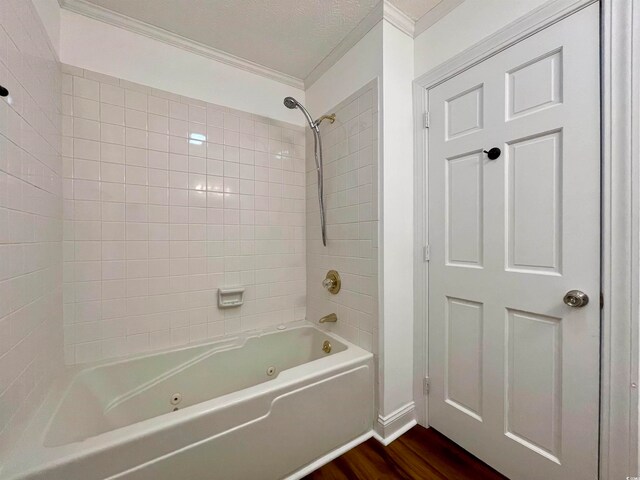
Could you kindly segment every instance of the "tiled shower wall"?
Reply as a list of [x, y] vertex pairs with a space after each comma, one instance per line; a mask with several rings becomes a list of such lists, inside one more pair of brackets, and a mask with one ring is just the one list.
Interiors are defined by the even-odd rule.
[[[327, 247], [322, 246], [312, 135], [307, 136], [307, 319], [313, 322], [330, 313], [337, 313], [337, 324], [323, 324], [327, 328], [371, 352], [376, 352], [378, 313], [378, 186], [378, 104], [377, 81], [373, 81], [331, 110], [337, 114], [335, 124], [322, 123], [321, 130], [324, 152], [324, 172], [327, 230]], [[336, 296], [323, 289], [321, 283], [329, 269], [337, 270], [341, 275], [342, 289]]]
[[1, 0], [0, 5], [0, 83], [10, 91], [10, 97], [0, 99], [0, 459], [20, 436], [30, 415], [40, 403], [54, 371], [62, 365], [62, 165], [60, 157], [60, 78], [59, 65], [40, 20], [29, 0]]
[[[302, 128], [191, 99], [84, 70], [63, 66], [64, 254], [64, 295], [65, 355], [68, 365], [202, 341], [209, 338], [305, 318], [305, 192], [304, 133]], [[217, 288], [228, 286], [245, 286], [245, 306], [224, 310], [217, 308]]]

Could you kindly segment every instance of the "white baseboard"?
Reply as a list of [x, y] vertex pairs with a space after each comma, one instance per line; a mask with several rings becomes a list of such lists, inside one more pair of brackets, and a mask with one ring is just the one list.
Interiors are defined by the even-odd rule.
[[414, 419], [392, 434], [388, 436], [383, 438], [381, 435], [374, 431], [373, 436], [376, 440], [385, 446], [387, 446], [392, 442], [412, 428], [417, 425], [417, 421]]
[[379, 414], [373, 435], [376, 440], [386, 446], [417, 424], [416, 416], [415, 403], [412, 401], [385, 416]]
[[287, 477], [284, 480], [299, 480], [314, 471], [328, 463], [372, 437], [381, 443], [386, 446], [417, 424], [415, 412], [415, 402], [410, 402], [385, 416], [379, 415], [374, 429], [335, 449]]
[[306, 466], [296, 472], [285, 478], [285, 480], [298, 480], [302, 478], [321, 467], [367, 440], [374, 435], [374, 431], [370, 431], [334, 450], [325, 455]]
[[299, 480], [314, 471], [328, 463], [372, 437], [382, 444], [386, 446], [417, 424], [415, 412], [415, 402], [410, 402], [386, 416], [378, 415], [375, 429], [365, 433], [351, 441], [335, 449], [287, 477], [284, 480]]

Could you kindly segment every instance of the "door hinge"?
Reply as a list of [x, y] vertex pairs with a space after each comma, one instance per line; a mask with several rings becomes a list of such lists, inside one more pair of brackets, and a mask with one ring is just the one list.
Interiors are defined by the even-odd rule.
[[430, 390], [430, 381], [429, 377], [425, 377], [423, 380], [423, 391], [424, 395], [428, 395]]
[[430, 112], [428, 111], [427, 110], [424, 114], [424, 128], [427, 129], [430, 127]]
[[600, 299], [599, 297], [600, 303], [600, 309], [603, 309], [604, 305], [604, 295], [601, 291], [600, 295]]
[[423, 247], [423, 261], [425, 262], [429, 262], [430, 258], [430, 245], [426, 245], [424, 246]]

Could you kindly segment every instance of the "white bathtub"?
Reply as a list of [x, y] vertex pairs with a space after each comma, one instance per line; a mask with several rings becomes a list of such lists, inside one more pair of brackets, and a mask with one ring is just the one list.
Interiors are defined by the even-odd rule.
[[[313, 462], [370, 431], [373, 419], [373, 367], [371, 354], [343, 340], [305, 324], [228, 339], [209, 344], [94, 365], [89, 368], [71, 370], [54, 388], [28, 428], [14, 456], [0, 474], [2, 479], [90, 480], [107, 479], [150, 480], [277, 479], [297, 476]], [[325, 341], [330, 342], [332, 349], [327, 355], [322, 348]]]

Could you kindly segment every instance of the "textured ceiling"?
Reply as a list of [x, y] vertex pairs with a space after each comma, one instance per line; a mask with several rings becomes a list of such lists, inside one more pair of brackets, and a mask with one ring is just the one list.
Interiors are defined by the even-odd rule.
[[[176, 34], [301, 79], [305, 78], [320, 61], [329, 54], [350, 31], [373, 10], [379, 0], [87, 0], [91, 3], [155, 26]], [[438, 0], [397, 0], [393, 3], [409, 3], [432, 4]]]
[[443, 0], [390, 0], [388, 1], [402, 11], [413, 20], [415, 21], [419, 19], [440, 3]]

